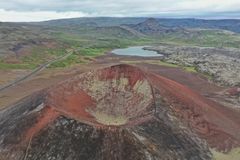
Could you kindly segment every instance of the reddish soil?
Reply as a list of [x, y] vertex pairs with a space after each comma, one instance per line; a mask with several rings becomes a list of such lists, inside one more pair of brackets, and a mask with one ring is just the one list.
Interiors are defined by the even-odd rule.
[[158, 65], [143, 63], [141, 64], [137, 64], [138, 67], [145, 68], [149, 71], [153, 72], [160, 75], [185, 85], [194, 90], [204, 95], [210, 95], [216, 92], [218, 92], [224, 89], [224, 87], [221, 87], [209, 82], [205, 76], [195, 73], [187, 72], [180, 68], [170, 67]]
[[[142, 71], [134, 67], [126, 65], [122, 65], [118, 66], [115, 66], [92, 72], [98, 74], [99, 81], [105, 81], [111, 79], [120, 79], [123, 74], [129, 79], [129, 84], [132, 88], [137, 82], [147, 78], [153, 88], [159, 90], [160, 94], [163, 99], [165, 104], [172, 108], [176, 116], [180, 118], [184, 122], [202, 138], [206, 140], [210, 146], [217, 149], [217, 150], [226, 152], [237, 146], [240, 146], [240, 122], [239, 113], [236, 111], [225, 107], [204, 97], [198, 93], [179, 83], [154, 73]], [[98, 127], [103, 125], [96, 121], [95, 117], [88, 112], [88, 110], [95, 110], [98, 103], [102, 103], [101, 100], [89, 95], [90, 93], [87, 88], [81, 88], [78, 82], [85, 84], [85, 81], [92, 81], [92, 79], [85, 80], [81, 78], [86, 78], [86, 74], [82, 77], [75, 77], [52, 88], [48, 97], [47, 105], [52, 107], [55, 109], [47, 109], [44, 115], [35, 126], [28, 131], [28, 137], [36, 133], [48, 123], [58, 116], [54, 110], [56, 110], [62, 115], [73, 118]], [[128, 113], [123, 112], [129, 116], [134, 115], [133, 121], [130, 121], [129, 124], [134, 125], [150, 120], [152, 116], [141, 114], [144, 113], [149, 113], [149, 107], [148, 106], [141, 108], [143, 110], [132, 110]], [[129, 110], [126, 108], [134, 108], [134, 104], [138, 102], [131, 103], [135, 100], [133, 100], [122, 110]], [[114, 108], [104, 108], [104, 110], [108, 110], [114, 115]], [[111, 103], [115, 106], [116, 101], [111, 98], [112, 102], [104, 101], [104, 103]], [[110, 88], [109, 92], [119, 92], [113, 88]], [[141, 113], [137, 119], [134, 114], [137, 112]]]
[[149, 74], [149, 78], [153, 85], [159, 89], [161, 93], [160, 93], [167, 103], [171, 106], [178, 116], [191, 126], [201, 137], [207, 140], [210, 146], [222, 151], [227, 151], [235, 147], [240, 145], [240, 120], [239, 113], [235, 111], [218, 104], [202, 96], [185, 86], [161, 76], [154, 74]]
[[14, 69], [9, 69], [3, 70], [4, 69], [0, 70], [0, 75], [4, 75], [5, 76], [1, 76], [0, 81], [0, 86], [3, 86], [17, 79], [22, 77], [22, 76], [27, 74], [31, 72], [31, 70]]
[[146, 61], [151, 60], [149, 61], [154, 60], [156, 61], [161, 59], [158, 58], [146, 57], [124, 56], [120, 56], [110, 53], [109, 54], [102, 56], [101, 56], [97, 59], [97, 63], [102, 64], [112, 64], [110, 65], [118, 64], [121, 62], [132, 62], [134, 63], [130, 64], [138, 67], [148, 72], [150, 71], [180, 83], [185, 85], [203, 95], [210, 96], [227, 88], [219, 86], [218, 86], [208, 81], [208, 79], [202, 75], [197, 73], [188, 72], [180, 68], [174, 67], [170, 67], [158, 64], [151, 64]]
[[[53, 107], [58, 111], [67, 116], [89, 124], [97, 126], [101, 126], [101, 123], [96, 120], [111, 114], [112, 117], [119, 116], [121, 120], [117, 119], [116, 121], [123, 121], [124, 125], [133, 125], [144, 122], [150, 118], [149, 114], [152, 110], [153, 101], [152, 89], [149, 83], [143, 83], [148, 81], [147, 80], [144, 74], [140, 69], [126, 65], [119, 65], [106, 68], [95, 71], [89, 72], [85, 74], [74, 77], [71, 79], [57, 85], [49, 90], [49, 94], [47, 97], [47, 105]], [[140, 87], [144, 87], [145, 91], [151, 95], [144, 95], [141, 90], [135, 89]], [[95, 112], [101, 116], [99, 117], [93, 116]], [[108, 119], [102, 118], [108, 122]], [[109, 120], [113, 121], [114, 119]], [[112, 125], [110, 121], [110, 125]], [[102, 88], [100, 87], [105, 86]]]
[[48, 98], [48, 105], [52, 106], [53, 107], [60, 112], [65, 115], [69, 117], [71, 117], [75, 119], [79, 119], [83, 121], [84, 122], [92, 122], [92, 118], [93, 119], [95, 118], [89, 114], [86, 110], [85, 111], [86, 107], [94, 107], [96, 102], [85, 92], [84, 91], [80, 91], [74, 94], [66, 95], [62, 96], [60, 95], [67, 92], [63, 91], [66, 90], [70, 91], [69, 90], [69, 88], [63, 88], [65, 89], [63, 90], [57, 90], [53, 92], [51, 92]]
[[240, 95], [240, 88], [238, 87], [233, 87], [235, 88], [230, 88], [226, 90], [226, 93], [231, 96], [236, 96]]
[[[96, 67], [93, 65], [89, 66], [85, 65], [80, 65], [82, 66], [75, 66], [70, 68], [62, 69], [54, 69], [41, 71], [41, 72], [15, 86], [9, 88], [0, 92], [0, 110], [1, 110], [10, 106], [18, 101], [23, 98], [34, 93], [34, 92], [47, 88], [72, 77], [75, 75], [88, 71], [93, 67]], [[8, 84], [5, 82], [10, 82], [15, 80], [16, 76], [17, 78], [21, 77], [29, 72], [23, 71], [20, 72], [12, 71], [11, 72], [7, 70], [8, 71], [1, 71], [0, 73], [4, 74], [0, 74], [1, 80], [4, 81], [3, 85], [4, 85]], [[7, 73], [11, 73], [11, 75], [9, 76], [5, 74]]]
[[143, 72], [139, 69], [132, 67], [125, 67], [128, 65], [121, 65], [119, 66], [114, 66], [107, 68], [101, 70], [100, 73], [100, 79], [102, 80], [115, 79], [119, 80], [124, 73], [125, 77], [125, 78], [129, 79], [129, 83], [132, 88], [136, 83], [136, 82], [145, 78], [145, 76]]
[[[208, 144], [212, 147], [214, 147], [221, 151], [227, 151], [236, 146], [240, 146], [240, 114], [238, 111], [230, 109], [208, 99], [204, 95], [208, 96], [224, 90], [225, 88], [217, 86], [207, 81], [203, 76], [193, 73], [189, 73], [181, 69], [144, 63], [135, 65], [145, 70], [144, 75], [147, 75], [149, 81], [152, 85], [152, 87], [157, 88], [167, 104], [175, 111], [176, 115], [192, 128], [199, 136], [207, 140]], [[52, 110], [58, 109], [61, 114], [71, 117], [74, 117], [79, 115], [85, 117], [85, 121], [92, 120], [92, 116], [84, 110], [81, 106], [91, 106], [94, 108], [96, 102], [83, 92], [80, 92], [72, 96], [68, 97], [68, 100], [64, 99], [56, 100], [58, 103], [49, 105], [55, 109], [49, 109], [50, 113], [46, 113], [46, 115], [39, 119], [39, 123], [28, 132], [28, 137], [36, 133], [43, 127], [54, 119], [48, 118], [54, 115]], [[70, 75], [63, 75], [55, 78], [55, 79], [49, 77], [46, 83], [46, 78], [40, 77], [27, 81], [0, 94], [0, 98], [8, 101], [3, 103], [4, 105], [12, 103], [17, 100], [36, 91], [36, 88], [41, 89], [49, 86], [77, 74], [73, 73]], [[97, 63], [89, 66], [86, 70], [101, 66], [106, 66], [119, 63], [119, 60], [143, 60], [140, 58], [126, 58], [122, 57], [105, 55], [95, 62]], [[133, 73], [131, 67], [125, 72], [129, 72], [129, 75], [134, 75], [129, 77], [131, 86], [135, 84], [137, 79], [141, 79], [138, 73]], [[108, 68], [102, 71], [103, 79], [113, 78], [117, 78], [117, 75]], [[231, 89], [227, 92], [231, 95], [234, 95], [238, 93], [236, 89]], [[41, 88], [37, 86], [42, 85]], [[59, 92], [55, 94], [62, 94]], [[65, 109], [67, 105], [69, 108]], [[9, 98], [3, 98], [7, 96]]]
[[42, 129], [47, 125], [52, 122], [60, 115], [57, 111], [50, 107], [45, 107], [42, 111], [40, 116], [39, 116], [36, 124], [29, 129], [28, 130], [26, 134], [25, 132], [25, 138], [24, 143], [25, 141], [30, 139], [38, 133]]
[[[118, 64], [122, 61], [129, 60], [143, 61], [147, 58], [135, 57], [127, 57], [119, 56], [111, 54], [108, 54], [97, 58], [95, 62], [88, 65], [84, 65], [58, 70], [46, 70], [32, 78], [16, 86], [10, 88], [0, 93], [0, 109], [4, 108], [14, 103], [18, 100], [36, 91], [50, 86], [80, 73], [88, 71], [92, 69], [100, 68]], [[220, 87], [208, 82], [205, 78], [194, 73], [189, 73], [181, 69], [145, 63], [144, 62], [140, 64], [135, 64], [139, 67], [147, 71], [150, 71], [161, 75], [168, 78], [185, 85], [203, 95], [210, 96], [220, 91], [224, 90], [224, 88]], [[0, 76], [2, 80], [8, 77], [5, 76]], [[156, 60], [156, 58], [151, 58], [148, 60]], [[5, 80], [5, 81], [9, 81], [9, 78]]]

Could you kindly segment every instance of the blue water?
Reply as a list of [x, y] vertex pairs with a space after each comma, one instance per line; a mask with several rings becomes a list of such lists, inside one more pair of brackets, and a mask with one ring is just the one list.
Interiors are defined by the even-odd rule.
[[116, 49], [111, 52], [118, 55], [130, 56], [134, 56], [149, 57], [158, 57], [163, 55], [156, 53], [158, 52], [146, 50], [142, 49], [147, 46], [137, 46], [135, 47], [130, 47], [122, 49]]

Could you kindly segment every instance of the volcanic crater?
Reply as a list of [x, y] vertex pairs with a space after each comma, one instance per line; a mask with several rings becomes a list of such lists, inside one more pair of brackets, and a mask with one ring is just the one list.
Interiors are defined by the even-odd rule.
[[183, 85], [161, 76], [138, 68], [133, 66], [120, 64], [92, 71], [78, 75], [47, 89], [38, 92], [23, 99], [7, 109], [0, 111], [0, 160], [7, 160], [32, 159], [44, 160], [48, 159], [53, 160], [73, 160], [77, 159], [92, 160], [107, 160], [111, 159], [126, 160], [136, 159], [140, 160], [153, 159], [174, 160], [178, 159], [183, 160], [190, 159], [195, 160], [205, 160], [213, 158], [209, 148], [214, 148], [219, 151], [227, 152], [240, 144], [240, 138], [238, 134], [240, 131], [240, 120], [235, 112], [227, 109], [210, 100], [207, 99]]
[[154, 104], [154, 95], [152, 87], [147, 78], [141, 70], [133, 67], [128, 67], [123, 65], [107, 68], [82, 74], [72, 79], [62, 83], [57, 87], [51, 90], [47, 99], [47, 105], [50, 106], [72, 118], [88, 124], [92, 124], [96, 126], [131, 126], [143, 122], [151, 117], [155, 107]]

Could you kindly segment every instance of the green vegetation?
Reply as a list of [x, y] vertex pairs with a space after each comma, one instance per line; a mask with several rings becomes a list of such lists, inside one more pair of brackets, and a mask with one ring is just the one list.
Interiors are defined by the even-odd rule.
[[[59, 67], [65, 67], [82, 63], [87, 63], [92, 59], [105, 53], [113, 49], [137, 45], [144, 45], [164, 43], [173, 43], [179, 45], [199, 46], [214, 47], [233, 47], [240, 48], [240, 38], [239, 34], [230, 32], [229, 31], [200, 29], [189, 29], [187, 33], [179, 31], [179, 32], [168, 33], [160, 36], [156, 34], [152, 36], [139, 34], [131, 30], [125, 29], [120, 26], [103, 27], [89, 26], [76, 26], [72, 25], [67, 27], [61, 26], [56, 26], [47, 28], [43, 31], [41, 27], [31, 26], [28, 29], [19, 27], [17, 32], [13, 32], [11, 37], [15, 37], [18, 41], [10, 39], [10, 41], [16, 43], [16, 45], [20, 42], [30, 43], [33, 47], [29, 54], [18, 57], [19, 64], [12, 64], [5, 62], [4, 58], [0, 58], [0, 68], [11, 69], [33, 69], [42, 64], [67, 54], [67, 49], [71, 48], [75, 52], [70, 56], [64, 60], [60, 60], [51, 65], [50, 68]], [[42, 39], [49, 39], [57, 44], [54, 48], [49, 48], [38, 45], [32, 45]], [[162, 62], [156, 62], [162, 65], [173, 67], [178, 67], [173, 64]], [[196, 72], [195, 68], [184, 67], [185, 70], [191, 72]], [[8, 25], [2, 29], [7, 30]], [[36, 33], [40, 35], [39, 37], [32, 33]], [[5, 49], [7, 47], [1, 46]], [[8, 48], [12, 48], [9, 45]]]
[[15, 63], [8, 63], [3, 60], [4, 59], [0, 60], [0, 69], [34, 69], [43, 64], [58, 57], [62, 56], [66, 54], [66, 50], [62, 48], [52, 49], [40, 47], [34, 47], [33, 49], [32, 47], [31, 54], [29, 55], [23, 56], [19, 58], [19, 61], [21, 62]]
[[164, 62], [166, 61], [154, 60], [149, 60], [137, 61], [131, 60], [133, 61], [128, 61], [124, 60], [126, 61], [120, 61], [123, 63], [130, 64], [145, 63], [154, 64], [168, 67], [172, 67], [176, 68], [177, 67], [182, 67], [180, 66], [175, 64]]
[[130, 64], [145, 63], [154, 64], [163, 66], [177, 68], [181, 68], [188, 72], [196, 73], [198, 72], [194, 66], [184, 66], [171, 63], [165, 62], [167, 61], [152, 60], [147, 60], [143, 61], [120, 61], [123, 63]]
[[78, 64], [85, 63], [84, 61], [80, 59], [78, 55], [73, 54], [69, 56], [66, 58], [67, 59], [57, 61], [57, 62], [52, 63], [49, 67], [50, 68], [61, 68], [70, 66], [74, 64]]
[[8, 63], [0, 62], [0, 69], [33, 69], [37, 67], [33, 64], [27, 64], [23, 63], [19, 64], [14, 64]]
[[169, 35], [165, 35], [167, 36], [160, 37], [160, 41], [164, 43], [176, 44], [180, 45], [193, 46], [212, 47], [225, 47], [236, 48], [240, 48], [240, 35], [238, 34], [234, 34], [230, 32], [226, 31], [212, 30], [192, 30], [194, 31], [189, 31], [189, 33], [185, 35], [184, 35], [181, 33], [176, 33]]
[[196, 67], [191, 66], [187, 66], [182, 68], [188, 72], [197, 73]]
[[[191, 66], [186, 66], [174, 64], [163, 61], [162, 61], [155, 63], [156, 64], [163, 65], [161, 66], [174, 67], [179, 67], [183, 69], [187, 72], [195, 73], [199, 73], [199, 72], [196, 68], [197, 67]], [[207, 74], [209, 73], [200, 73], [202, 75], [208, 79], [211, 80], [213, 78], [212, 75]], [[153, 65], [154, 63], [154, 62], [152, 63]]]
[[65, 49], [61, 48], [51, 49], [40, 47], [34, 47], [32, 50], [30, 55], [21, 57], [20, 60], [24, 63], [28, 63], [28, 64], [30, 63], [38, 65], [48, 62], [48, 61], [56, 58], [60, 56], [62, 56], [67, 53], [66, 52]]
[[[191, 66], [186, 66], [175, 64], [170, 63], [163, 61], [159, 61], [155, 62], [157, 61], [151, 61], [153, 62], [149, 61], [151, 62], [149, 63], [156, 64], [169, 67], [176, 67], [174, 68], [178, 67], [181, 68], [187, 72], [195, 73], [199, 73], [196, 68], [197, 67]], [[202, 75], [208, 79], [212, 79], [212, 76], [206, 73], [201, 73]]]
[[224, 153], [218, 152], [213, 149], [211, 149], [211, 151], [213, 155], [213, 160], [239, 160], [240, 154], [240, 148], [234, 148], [236, 149], [232, 149], [229, 153]]
[[52, 34], [57, 40], [63, 44], [65, 44], [68, 48], [72, 48], [74, 51], [73, 55], [63, 60], [53, 63], [49, 68], [61, 67], [65, 67], [70, 66], [75, 64], [86, 63], [98, 56], [100, 56], [111, 50], [118, 48], [124, 48], [129, 46], [140, 45], [152, 44], [154, 39], [148, 38], [136, 37], [136, 36], [123, 30], [119, 27], [99, 28], [101, 29], [97, 33], [96, 28], [89, 28], [75, 28], [74, 30], [68, 31], [61, 29], [56, 33]]
[[52, 63], [49, 67], [50, 68], [61, 68], [71, 66], [77, 64], [82, 64], [87, 63], [95, 57], [98, 56], [102, 55], [109, 50], [105, 48], [81, 48], [77, 50], [79, 51], [74, 51], [73, 54], [72, 54], [65, 59], [57, 61], [57, 62]]
[[164, 61], [152, 60], [147, 60], [146, 62], [151, 64], [155, 64], [168, 67], [181, 67], [175, 64], [169, 63]]
[[195, 67], [193, 66], [184, 66], [176, 64], [165, 62], [167, 61], [158, 61], [150, 60], [148, 61], [147, 62], [147, 63], [161, 65], [161, 66], [172, 67], [177, 68], [178, 67], [183, 69], [188, 72], [197, 73], [197, 71]]
[[80, 54], [80, 55], [90, 57], [94, 57], [102, 55], [108, 51], [112, 50], [111, 49], [105, 48], [84, 48], [79, 50]]

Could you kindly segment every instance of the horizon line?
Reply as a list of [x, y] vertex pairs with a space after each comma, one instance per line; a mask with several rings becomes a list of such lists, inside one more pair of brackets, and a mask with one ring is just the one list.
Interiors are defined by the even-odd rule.
[[96, 18], [117, 18], [115, 19], [120, 18], [139, 18], [139, 19], [143, 18], [147, 18], [162, 19], [174, 19], [179, 20], [184, 19], [201, 20], [208, 20], [212, 21], [217, 20], [215, 21], [226, 20], [240, 20], [240, 18], [231, 18], [233, 17], [229, 18], [225, 17], [224, 18], [219, 17], [211, 18], [192, 17], [164, 17], [148, 16], [138, 16], [140, 17], [136, 16], [82, 16], [84, 17], [80, 17], [64, 18], [59, 18], [46, 20], [38, 21], [22, 21], [18, 22], [10, 21], [1, 21], [0, 19], [0, 23], [37, 23], [53, 21], [62, 20], [80, 19], [89, 18], [87, 19]]

